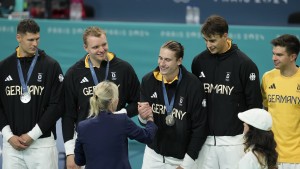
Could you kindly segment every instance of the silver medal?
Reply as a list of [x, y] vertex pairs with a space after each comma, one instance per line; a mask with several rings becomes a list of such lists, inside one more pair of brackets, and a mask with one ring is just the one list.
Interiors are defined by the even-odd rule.
[[27, 103], [31, 100], [31, 96], [29, 92], [24, 92], [26, 93], [22, 93], [22, 95], [20, 97], [21, 102], [23, 103]]
[[166, 124], [169, 126], [173, 126], [175, 124], [175, 120], [173, 116], [172, 115], [168, 115], [167, 117], [166, 115]]

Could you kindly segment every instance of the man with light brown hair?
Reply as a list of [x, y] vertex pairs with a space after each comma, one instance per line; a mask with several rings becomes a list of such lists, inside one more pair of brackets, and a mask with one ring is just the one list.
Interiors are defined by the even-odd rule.
[[88, 27], [83, 34], [83, 45], [84, 49], [87, 53], [67, 71], [64, 84], [65, 90], [65, 111], [62, 120], [62, 128], [67, 158], [67, 169], [78, 168], [74, 162], [74, 153], [76, 134], [76, 128], [79, 122], [87, 118], [89, 110], [89, 99], [93, 94], [93, 90], [96, 85], [102, 81], [107, 80], [114, 82], [118, 86], [119, 92], [119, 102], [117, 108], [118, 113], [126, 113], [130, 117], [137, 115], [137, 102], [139, 98], [139, 91], [140, 83], [134, 70], [129, 63], [117, 57], [114, 53], [110, 52], [107, 37], [105, 31], [98, 27]]

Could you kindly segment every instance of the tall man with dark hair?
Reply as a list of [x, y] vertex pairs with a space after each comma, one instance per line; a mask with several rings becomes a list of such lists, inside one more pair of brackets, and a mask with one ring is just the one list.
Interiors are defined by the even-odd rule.
[[40, 27], [33, 19], [26, 19], [19, 22], [17, 29], [17, 34], [16, 38], [19, 44], [14, 53], [5, 59], [0, 64], [0, 99], [0, 126], [3, 136], [3, 169], [10, 169], [14, 168], [21, 169], [58, 169], [58, 157], [56, 145], [56, 122], [61, 116], [61, 111], [58, 107], [61, 94], [63, 78], [62, 71], [58, 62], [50, 57], [42, 50], [38, 49], [40, 37]]
[[295, 35], [286, 34], [274, 39], [271, 42], [273, 46], [273, 53], [272, 60], [273, 60], [275, 69], [268, 71], [263, 75], [261, 88], [263, 97], [263, 104], [266, 110], [267, 110], [271, 113], [273, 120], [272, 130], [274, 133], [275, 141], [277, 142], [277, 146], [279, 169], [300, 169], [300, 72], [299, 68], [296, 64], [296, 60], [299, 54], [300, 44], [299, 40]]
[[260, 91], [260, 86], [259, 73], [256, 65], [247, 55], [240, 51], [237, 45], [232, 43], [231, 39], [228, 36], [228, 25], [225, 19], [216, 15], [208, 17], [202, 27], [201, 32], [206, 44], [207, 49], [194, 58], [191, 69], [193, 73], [197, 76], [204, 85], [204, 89], [207, 94], [208, 117], [209, 133], [205, 143], [200, 153], [198, 161], [198, 168], [205, 169], [233, 169], [237, 168], [238, 162], [243, 155], [243, 123], [238, 119], [237, 114], [252, 108], [262, 108], [262, 97]]

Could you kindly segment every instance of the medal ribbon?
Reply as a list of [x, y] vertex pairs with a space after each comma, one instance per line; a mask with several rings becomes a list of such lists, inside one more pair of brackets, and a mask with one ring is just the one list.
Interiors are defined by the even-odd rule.
[[25, 83], [24, 78], [21, 66], [20, 61], [21, 60], [17, 59], [17, 68], [19, 76], [20, 81], [22, 86], [22, 93], [27, 93], [28, 91], [27, 85], [31, 76], [33, 70], [37, 61], [38, 55], [39, 57], [38, 51], [37, 49], [34, 57], [34, 58], [31, 63], [30, 67], [27, 73], [27, 78]]
[[162, 76], [162, 87], [164, 99], [165, 104], [167, 112], [167, 115], [171, 114], [174, 104], [175, 96], [177, 88], [182, 78], [181, 67], [179, 70], [179, 77], [175, 91], [171, 99], [171, 102], [169, 102], [167, 93], [163, 78]]
[[[92, 75], [95, 86], [96, 85], [99, 83], [94, 69], [91, 61], [90, 60], [89, 58], [88, 61], [90, 66], [88, 67], [90, 67], [90, 71]], [[105, 80], [107, 80], [109, 69], [109, 61], [107, 61], [107, 63], [105, 75]]]

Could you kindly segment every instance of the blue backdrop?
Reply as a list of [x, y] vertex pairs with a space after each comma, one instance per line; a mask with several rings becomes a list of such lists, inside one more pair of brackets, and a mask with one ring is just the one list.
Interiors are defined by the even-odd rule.
[[200, 8], [200, 16], [201, 24], [209, 15], [216, 14], [223, 15], [230, 24], [249, 25], [287, 25], [288, 16], [294, 12], [300, 12], [299, 5], [300, 7], [300, 1], [296, 0], [128, 0], [124, 1], [114, 0], [84, 0], [85, 3], [92, 6], [95, 12], [95, 19], [98, 19], [108, 21], [135, 21], [150, 22], [185, 23], [186, 6], [188, 5], [195, 6]]

